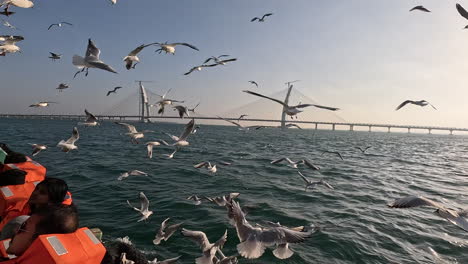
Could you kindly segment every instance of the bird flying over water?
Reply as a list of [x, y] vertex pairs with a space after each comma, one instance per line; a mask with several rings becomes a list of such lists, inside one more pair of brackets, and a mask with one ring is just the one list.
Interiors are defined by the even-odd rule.
[[154, 141], [148, 142], [145, 144], [147, 147], [147, 154], [150, 159], [152, 158], [153, 151], [153, 147], [156, 146], [160, 146], [161, 144], [167, 146], [168, 146], [168, 143], [163, 140], [157, 140], [159, 141]]
[[72, 63], [81, 70], [76, 73], [74, 77], [81, 72], [86, 71], [85, 76], [88, 76], [88, 68], [96, 68], [108, 71], [113, 73], [117, 73], [112, 67], [106, 64], [100, 59], [100, 55], [101, 51], [99, 50], [91, 39], [88, 39], [88, 44], [86, 52], [84, 57], [79, 56], [74, 54]]
[[136, 55], [140, 52], [145, 48], [149, 46], [155, 45], [155, 43], [151, 43], [149, 44], [143, 44], [139, 46], [130, 52], [127, 56], [123, 58], [123, 62], [124, 60], [126, 64], [125, 65], [127, 70], [134, 68], [133, 62], [139, 63], [140, 61], [139, 57]]
[[251, 130], [249, 129], [253, 129], [257, 130], [263, 128], [265, 128], [265, 126], [248, 126], [246, 127], [241, 125], [237, 122], [217, 116], [219, 118], [225, 121], [235, 125], [237, 126], [239, 130], [245, 131], [246, 132]]
[[54, 61], [56, 60], [61, 59], [62, 55], [61, 54], [57, 54], [52, 52], [49, 52], [50, 54], [49, 58], [53, 60]]
[[250, 21], [250, 22], [254, 22], [254, 21], [258, 20], [258, 22], [262, 22], [266, 21], [264, 19], [269, 16], [273, 15], [273, 13], [266, 13], [268, 14], [264, 14], [261, 18], [257, 17], [252, 18]]
[[359, 147], [355, 147], [358, 149], [363, 153], [367, 152], [365, 151], [372, 147], [373, 146], [368, 146], [364, 148], [362, 148], [358, 146]]
[[176, 142], [172, 144], [178, 148], [180, 147], [184, 147], [189, 145], [189, 142], [187, 141], [187, 137], [190, 135], [194, 128], [195, 124], [195, 120], [193, 118], [185, 127], [183, 132], [182, 133], [179, 137], [166, 133], [164, 133], [173, 139]]
[[[463, 17], [468, 20], [468, 13], [461, 5], [457, 3], [456, 6], [456, 8], [459, 14]], [[468, 27], [468, 25], [463, 28], [467, 29]]]
[[232, 202], [233, 199], [235, 199], [240, 196], [240, 193], [236, 192], [232, 192], [234, 193], [228, 193], [230, 194], [215, 197], [211, 197], [203, 196], [205, 199], [218, 205], [219, 206], [223, 207]]
[[188, 118], [189, 116], [189, 115], [187, 107], [180, 105], [175, 105], [177, 106], [173, 106], [174, 110], [177, 110], [179, 114], [179, 117], [182, 118], [183, 118], [185, 114]]
[[153, 132], [155, 131], [150, 130], [144, 130], [140, 132], [138, 132], [134, 126], [127, 123], [117, 122], [113, 122], [126, 128], [128, 132], [124, 134], [130, 137], [133, 144], [134, 143], [139, 144], [139, 141], [138, 143], [137, 139], [142, 138], [144, 138], [144, 133]]
[[258, 88], [258, 83], [254, 81], [247, 81], [250, 83], [254, 85]]
[[37, 107], [35, 108], [40, 107], [46, 107], [50, 105], [52, 103], [57, 103], [55, 102], [38, 102], [40, 103], [33, 104], [28, 107]]
[[64, 25], [74, 26], [73, 25], [73, 24], [66, 22], [58, 22], [60, 23], [55, 23], [50, 25], [48, 28], [49, 31], [53, 26], [62, 27]]
[[214, 258], [217, 251], [222, 248], [227, 240], [227, 229], [221, 238], [215, 243], [210, 243], [205, 233], [201, 231], [194, 231], [183, 228], [181, 232], [183, 236], [187, 237], [199, 245], [203, 253], [203, 256], [196, 259], [194, 263], [201, 264], [213, 264], [212, 258]]
[[192, 67], [188, 72], [184, 73], [184, 75], [188, 75], [194, 71], [201, 71], [203, 68], [208, 67], [213, 67], [219, 65], [217, 64], [212, 64], [208, 65], [200, 65]]
[[120, 176], [116, 179], [120, 181], [130, 176], [130, 175], [135, 176], [140, 176], [138, 175], [147, 176], [149, 175], [145, 172], [137, 170], [130, 170], [132, 171], [125, 172], [120, 174]]
[[20, 52], [20, 47], [16, 46], [16, 43], [25, 39], [21, 36], [1, 35], [0, 36], [0, 56], [4, 56], [8, 53], [13, 53]]
[[408, 104], [412, 104], [417, 105], [423, 107], [429, 105], [434, 109], [437, 110], [434, 106], [425, 100], [415, 101], [409, 100], [407, 100], [403, 102], [394, 110], [398, 110], [400, 109], [406, 105]]
[[31, 144], [33, 148], [32, 156], [36, 156], [41, 151], [47, 149], [47, 146], [46, 145], [38, 144]]
[[304, 180], [305, 184], [305, 190], [303, 191], [307, 191], [308, 188], [313, 189], [318, 185], [322, 185], [330, 189], [334, 189], [330, 184], [322, 179], [318, 181], [312, 181], [304, 176], [299, 170], [298, 173], [303, 180]]
[[170, 218], [166, 218], [161, 224], [160, 228], [156, 234], [155, 238], [153, 241], [153, 242], [155, 245], [159, 245], [160, 244], [162, 240], [167, 241], [180, 227], [183, 223], [174, 224], [169, 226], [167, 226], [167, 222], [171, 219]]
[[187, 43], [170, 43], [164, 42], [166, 43], [155, 43], [153, 44], [158, 45], [161, 47], [155, 51], [160, 53], [165, 50], [166, 54], [169, 53], [175, 55], [175, 47], [178, 45], [182, 45], [198, 51], [200, 50], [196, 47]]
[[410, 12], [416, 10], [422, 11], [425, 12], [432, 12], [421, 5], [417, 5], [419, 6], [416, 6], [409, 10]]
[[123, 88], [120, 86], [116, 87], [114, 89], [107, 92], [106, 96], [108, 96], [112, 93], [116, 93], [117, 90]]
[[65, 89], [69, 88], [69, 85], [64, 83], [60, 83], [58, 87], [56, 89], [60, 90], [58, 91], [61, 92]]
[[85, 109], [86, 118], [85, 122], [81, 122], [77, 123], [80, 125], [89, 126], [95, 126], [99, 124], [97, 121], [99, 120], [93, 115], [93, 114], [89, 112]]
[[57, 145], [57, 147], [60, 147], [63, 152], [68, 152], [75, 149], [79, 149], [78, 148], [75, 144], [75, 142], [79, 139], [79, 135], [78, 130], [75, 126], [73, 129], [72, 135], [67, 141], [61, 140]]
[[149, 218], [149, 216], [153, 214], [153, 211], [150, 211], [149, 208], [149, 201], [145, 194], [142, 192], [139, 193], [140, 201], [140, 209], [137, 208], [132, 206], [130, 202], [127, 200], [128, 205], [136, 211], [140, 213], [143, 216], [136, 222], [140, 222]]
[[326, 154], [324, 153], [334, 154], [338, 156], [341, 160], [344, 160], [341, 154], [337, 151], [323, 151], [321, 155]]

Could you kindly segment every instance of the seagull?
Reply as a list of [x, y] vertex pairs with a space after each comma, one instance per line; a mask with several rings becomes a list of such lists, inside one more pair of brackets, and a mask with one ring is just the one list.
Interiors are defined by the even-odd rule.
[[154, 43], [155, 45], [159, 45], [160, 47], [159, 49], [155, 51], [160, 53], [165, 50], [166, 54], [169, 53], [175, 55], [175, 48], [177, 45], [181, 45], [186, 46], [195, 50], [199, 51], [199, 49], [194, 46], [187, 43], [170, 43], [164, 42], [166, 43]]
[[295, 162], [288, 158], [288, 157], [285, 157], [281, 158], [271, 161], [270, 164], [276, 164], [281, 162], [285, 160], [286, 161], [289, 163], [288, 167], [297, 168], [298, 163], [299, 164], [302, 164], [306, 166], [311, 169], [316, 170], [320, 170], [320, 168], [312, 163], [306, 159], [303, 159]]
[[435, 207], [436, 209], [435, 214], [445, 219], [455, 225], [468, 232], [468, 210], [461, 210], [457, 211], [453, 209], [446, 208], [445, 206], [422, 196], [408, 196], [397, 200], [392, 203], [388, 204], [388, 207], [393, 208], [407, 208], [423, 206]]
[[238, 122], [243, 118], [249, 115], [243, 114], [239, 116], [238, 121]]
[[11, 29], [17, 29], [17, 28], [7, 21], [2, 19], [2, 24], [7, 27]]
[[60, 23], [55, 23], [50, 25], [48, 28], [49, 31], [53, 26], [61, 27], [66, 24], [66, 25], [73, 26], [73, 24], [66, 22], [58, 22]]
[[188, 75], [194, 71], [201, 71], [203, 68], [208, 67], [213, 67], [219, 65], [217, 64], [212, 64], [208, 65], [200, 65], [192, 67], [188, 72], [184, 73], [184, 75]]
[[16, 47], [16, 42], [18, 42], [24, 40], [24, 37], [20, 36], [14, 36], [4, 35], [0, 35], [0, 56], [5, 56], [7, 52], [8, 53], [13, 53], [20, 52], [21, 49], [17, 46]]
[[358, 149], [363, 153], [367, 152], [365, 151], [372, 147], [373, 146], [368, 146], [364, 148], [359, 147], [355, 147]]
[[155, 45], [155, 43], [150, 43], [152, 44], [143, 44], [139, 46], [133, 50], [125, 57], [123, 59], [126, 63], [126, 69], [129, 70], [133, 68], [134, 68], [133, 62], [139, 63], [140, 61], [140, 60], [137, 55], [140, 52], [145, 48], [152, 45]]
[[247, 132], [248, 131], [251, 129], [253, 129], [257, 130], [263, 128], [265, 128], [265, 126], [249, 126], [245, 127], [241, 125], [237, 122], [226, 119], [219, 116], [216, 116], [219, 118], [225, 121], [233, 124], [237, 126], [239, 130]]
[[341, 160], [344, 160], [342, 156], [339, 152], [335, 151], [323, 151], [321, 155], [322, 155], [326, 153], [334, 154], [338, 156]]
[[150, 130], [144, 130], [140, 132], [137, 131], [135, 127], [135, 126], [125, 123], [117, 122], [113, 122], [115, 123], [122, 126], [126, 127], [126, 128], [128, 132], [124, 134], [127, 135], [131, 138], [132, 143], [140, 144], [139, 143], [137, 140], [137, 139], [142, 138], [144, 138], [144, 133], [153, 132], [155, 131]]
[[60, 83], [58, 87], [56, 89], [60, 90], [58, 91], [61, 92], [65, 89], [69, 88], [69, 85], [64, 83]]
[[181, 105], [180, 105], [173, 106], [174, 110], [177, 110], [179, 114], [179, 117], [182, 118], [184, 117], [184, 113], [188, 118], [189, 116], [189, 115], [187, 107]]
[[117, 3], [117, 0], [110, 0], [110, 3], [114, 5]]
[[145, 172], [137, 170], [132, 170], [130, 171], [119, 174], [121, 175], [116, 179], [120, 181], [130, 176], [130, 175], [135, 176], [144, 175], [142, 176], [147, 176], [149, 175]]
[[134, 264], [135, 262], [126, 258], [126, 253], [124, 252], [122, 252], [120, 256], [120, 260], [119, 263], [122, 264]]
[[49, 58], [53, 60], [54, 61], [56, 60], [61, 59], [62, 55], [61, 54], [57, 54], [52, 52], [49, 52], [50, 54]]
[[232, 200], [235, 199], [240, 196], [240, 193], [236, 192], [232, 193], [230, 193], [226, 195], [215, 197], [208, 197], [204, 196], [205, 199], [218, 205], [223, 207], [227, 205], [229, 202], [230, 204]]
[[237, 58], [231, 58], [233, 59], [229, 59], [216, 61], [216, 63], [211, 65], [206, 65], [209, 66], [225, 65], [226, 65], [226, 63], [234, 61], [237, 61]]
[[108, 96], [112, 93], [116, 93], [117, 90], [122, 88], [123, 87], [119, 86], [117, 87], [116, 87], [112, 90], [108, 91], [106, 96]]
[[148, 261], [148, 264], [170, 264], [177, 263], [177, 262], [181, 256], [180, 256], [173, 258], [164, 260], [162, 261], [157, 261], [157, 258], [153, 259], [152, 261]]
[[423, 107], [429, 105], [434, 109], [437, 110], [434, 106], [425, 100], [415, 101], [409, 100], [407, 100], [403, 102], [395, 109], [396, 111], [400, 109], [406, 105], [408, 104], [412, 104], [417, 105]]
[[196, 205], [200, 205], [202, 200], [201, 198], [196, 195], [192, 195], [190, 196], [185, 199], [194, 201], [195, 206]]
[[[457, 10], [461, 16], [468, 20], [468, 13], [461, 5], [457, 3], [456, 6]], [[465, 25], [465, 29], [467, 29], [468, 28], [468, 24], [466, 27]]]
[[162, 240], [167, 241], [180, 227], [183, 223], [180, 223], [169, 226], [166, 226], [167, 222], [171, 219], [170, 218], [166, 218], [161, 224], [159, 231], [157, 232], [154, 241], [153, 239], [153, 243], [156, 245], [158, 245], [160, 244]]
[[36, 107], [34, 108], [41, 107], [46, 107], [50, 105], [52, 103], [57, 103], [55, 102], [38, 102], [40, 103], [33, 104], [28, 107]]
[[254, 22], [254, 21], [258, 20], [258, 22], [264, 22], [264, 19], [269, 16], [273, 15], [273, 13], [266, 13], [268, 14], [264, 14], [261, 18], [257, 17], [252, 18], [250, 21], [250, 22]]
[[328, 110], [333, 111], [339, 110], [339, 108], [330, 107], [313, 104], [301, 104], [293, 106], [289, 106], [289, 105], [277, 99], [276, 99], [259, 94], [248, 90], [247, 90], [242, 91], [256, 96], [257, 96], [271, 100], [276, 102], [284, 106], [283, 111], [284, 112], [292, 118], [302, 111], [303, 110], [299, 110], [299, 108], [303, 108], [311, 106]]
[[67, 152], [67, 153], [71, 150], [78, 149], [78, 148], [75, 144], [75, 143], [79, 138], [79, 136], [78, 129], [75, 127], [74, 126], [72, 135], [67, 141], [61, 140], [57, 145], [57, 147], [60, 147], [63, 152]]
[[47, 146], [46, 145], [38, 144], [31, 144], [33, 148], [32, 156], [36, 156], [41, 151], [47, 149]]
[[171, 105], [175, 102], [182, 103], [184, 103], [184, 101], [180, 101], [171, 99], [166, 99], [167, 94], [172, 90], [170, 88], [166, 93], [162, 95], [157, 95], [161, 97], [161, 100], [156, 102], [155, 104], [149, 106], [154, 106], [159, 105], [160, 109], [158, 110], [158, 114], [163, 114], [165, 109], [166, 104], [167, 105]]
[[250, 83], [254, 85], [258, 88], [258, 83], [254, 81], [247, 81]]
[[417, 5], [419, 6], [416, 6], [409, 10], [410, 12], [416, 10], [422, 11], [425, 12], [432, 12], [421, 5]]
[[195, 109], [199, 106], [200, 103], [198, 103], [195, 107], [191, 108], [187, 108], [187, 111], [194, 113], [195, 113]]
[[96, 68], [108, 71], [113, 73], [117, 73], [112, 67], [106, 64], [102, 61], [101, 61], [99, 57], [100, 55], [100, 50], [95, 46], [94, 42], [90, 39], [88, 39], [88, 44], [86, 52], [85, 57], [77, 56], [79, 55], [74, 55], [73, 58], [72, 62], [77, 68], [82, 69], [76, 73], [74, 77], [81, 72], [86, 71], [85, 76], [89, 75], [88, 74], [88, 69], [91, 68]]
[[288, 128], [295, 127], [299, 129], [303, 129], [301, 127], [296, 124], [290, 123], [289, 123], [284, 126]]
[[140, 201], [140, 209], [137, 208], [132, 206], [128, 200], [127, 201], [128, 205], [136, 211], [140, 212], [142, 215], [142, 217], [136, 222], [140, 222], [144, 220], [146, 221], [147, 220], [149, 216], [153, 214], [153, 211], [149, 211], [149, 201], [143, 192], [141, 192], [139, 193]]
[[171, 154], [163, 154], [169, 158], [167, 159], [171, 159], [175, 156], [173, 155], [178, 151], [177, 147]]
[[182, 147], [188, 146], [189, 144], [190, 143], [186, 140], [193, 130], [195, 124], [195, 120], [193, 119], [185, 126], [184, 130], [180, 136], [181, 137], [179, 137], [165, 133], [167, 135], [171, 137], [175, 142], [173, 145], [177, 147], [177, 148]]
[[240, 243], [237, 245], [237, 249], [241, 256], [250, 259], [256, 259], [263, 255], [266, 247], [276, 245], [278, 247], [272, 252], [277, 258], [284, 259], [292, 256], [293, 251], [289, 249], [289, 243], [301, 243], [311, 236], [312, 232], [310, 231], [304, 232], [292, 230], [283, 226], [265, 227], [252, 226], [246, 219], [244, 213], [241, 209], [239, 203], [233, 200], [231, 203], [227, 204], [229, 216], [234, 222]]
[[212, 60], [216, 63], [220, 62], [221, 61], [220, 58], [223, 57], [228, 57], [231, 55], [221, 55], [217, 57], [215, 56], [213, 56], [207, 59], [202, 63], [205, 64]]
[[85, 109], [85, 113], [87, 118], [86, 118], [85, 122], [79, 122], [78, 125], [91, 126], [95, 126], [100, 124], [96, 121], [99, 120], [92, 114]]
[[308, 188], [314, 189], [317, 185], [323, 185], [328, 188], [330, 189], [334, 189], [330, 184], [322, 179], [319, 181], [312, 181], [307, 178], [299, 171], [298, 172], [298, 173], [304, 181], [305, 183], [305, 190], [303, 191], [307, 191]]
[[[1, 7], [5, 6], [4, 11], [4, 13], [9, 13], [8, 10], [11, 5], [14, 6], [22, 8], [31, 8], [35, 5], [34, 4], [32, 1], [26, 0], [4, 0], [0, 3], [0, 7]], [[11, 13], [13, 13], [12, 11]]]
[[203, 256], [196, 259], [195, 262], [197, 264], [213, 264], [212, 260], [217, 250], [222, 248], [227, 240], [227, 229], [221, 238], [215, 243], [210, 243], [205, 233], [201, 231], [194, 231], [182, 228], [182, 235], [189, 238], [198, 244], [202, 250]]
[[205, 162], [202, 162], [193, 166], [196, 168], [200, 168], [205, 167], [207, 168], [209, 172], [213, 173], [213, 174], [217, 172], [217, 168], [216, 165], [214, 165], [212, 166], [210, 162], [209, 162], [203, 161]]
[[150, 159], [152, 158], [153, 151], [153, 147], [156, 146], [160, 146], [162, 144], [168, 146], [168, 143], [163, 140], [157, 140], [159, 141], [154, 141], [148, 142], [145, 144], [147, 147], [147, 154]]

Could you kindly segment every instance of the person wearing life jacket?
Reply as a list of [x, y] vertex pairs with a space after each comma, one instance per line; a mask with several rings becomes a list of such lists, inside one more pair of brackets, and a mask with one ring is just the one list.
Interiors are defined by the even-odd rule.
[[0, 222], [0, 240], [10, 238], [14, 233], [16, 227], [22, 224], [25, 218], [16, 218], [23, 215], [30, 215], [37, 211], [45, 208], [46, 209], [51, 206], [74, 206], [71, 194], [68, 189], [68, 186], [64, 180], [56, 178], [49, 177], [37, 184], [28, 201], [23, 207], [10, 210], [3, 218]]

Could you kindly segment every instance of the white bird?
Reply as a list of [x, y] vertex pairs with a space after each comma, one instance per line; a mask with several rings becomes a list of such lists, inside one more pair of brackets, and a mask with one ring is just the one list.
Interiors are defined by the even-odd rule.
[[119, 174], [121, 175], [116, 179], [120, 181], [130, 176], [130, 175], [134, 176], [138, 176], [140, 175], [144, 176], [148, 176], [148, 173], [142, 171], [136, 170], [132, 170], [130, 171]]
[[9, 13], [8, 10], [11, 5], [14, 6], [22, 8], [31, 8], [35, 5], [34, 4], [32, 1], [26, 0], [2, 0], [4, 1], [0, 3], [0, 7], [1, 7], [5, 6], [4, 11], [5, 13]]
[[165, 134], [172, 138], [175, 142], [173, 145], [177, 147], [177, 148], [182, 147], [188, 146], [189, 144], [188, 140], [187, 142], [187, 137], [190, 135], [193, 130], [195, 124], [195, 120], [193, 119], [185, 126], [184, 130], [180, 136], [181, 137], [179, 137], [166, 133]]
[[128, 132], [124, 134], [130, 137], [133, 144], [134, 143], [139, 144], [139, 141], [138, 143], [137, 139], [142, 138], [144, 138], [144, 133], [153, 132], [155, 131], [150, 130], [144, 130], [140, 132], [137, 131], [135, 127], [135, 126], [125, 123], [117, 122], [113, 122], [119, 125], [124, 126], [127, 130]]
[[127, 201], [128, 205], [136, 211], [140, 212], [142, 215], [142, 217], [136, 222], [140, 222], [144, 220], [147, 220], [149, 216], [153, 214], [153, 211], [150, 211], [149, 208], [149, 201], [143, 192], [140, 192], [139, 196], [140, 198], [140, 209], [137, 208], [132, 206], [128, 200]]
[[158, 114], [163, 114], [165, 109], [166, 104], [167, 105], [171, 105], [175, 102], [184, 103], [184, 101], [180, 101], [166, 98], [167, 94], [172, 90], [170, 88], [166, 93], [162, 95], [157, 95], [162, 99], [158, 101], [152, 105], [149, 106], [151, 107], [158, 106], [161, 108], [158, 110]]
[[163, 154], [169, 158], [167, 159], [171, 159], [175, 156], [173, 155], [178, 151], [177, 147], [171, 154]]
[[258, 22], [264, 22], [264, 19], [269, 16], [273, 15], [273, 13], [266, 13], [268, 14], [264, 14], [261, 18], [257, 17], [252, 18], [250, 22], [254, 22], [254, 21], [258, 20]]
[[73, 24], [66, 22], [61, 22], [57, 23], [54, 23], [49, 26], [48, 29], [49, 30], [54, 26], [61, 27], [66, 24], [66, 25], [73, 26]]
[[237, 58], [231, 58], [233, 59], [219, 60], [215, 62], [217, 63], [213, 64], [213, 66], [222, 65], [226, 65], [226, 63], [230, 62], [237, 61]]
[[409, 100], [407, 100], [403, 102], [395, 109], [396, 111], [400, 109], [406, 105], [408, 104], [412, 104], [417, 105], [423, 107], [429, 105], [434, 109], [437, 110], [434, 106], [425, 100], [415, 101]]
[[184, 236], [189, 238], [193, 241], [199, 245], [203, 253], [203, 256], [196, 259], [195, 262], [197, 264], [213, 264], [213, 258], [218, 249], [222, 248], [227, 240], [227, 229], [219, 240], [214, 243], [210, 243], [205, 233], [201, 231], [194, 231], [183, 228], [181, 232]]
[[202, 200], [201, 198], [196, 195], [192, 195], [190, 196], [185, 199], [194, 201], [195, 206], [196, 205], [200, 205]]
[[120, 262], [118, 263], [123, 264], [134, 264], [135, 262], [126, 258], [126, 253], [124, 252], [122, 252], [120, 258]]
[[153, 259], [152, 261], [148, 261], [148, 264], [172, 264], [177, 262], [181, 256], [180, 256], [173, 258], [164, 260], [162, 261], [158, 261], [157, 258]]
[[269, 97], [248, 90], [244, 90], [242, 91], [253, 95], [271, 100], [280, 104], [283, 105], [283, 112], [292, 117], [303, 111], [298, 108], [303, 108], [311, 106], [332, 111], [336, 111], [340, 109], [338, 108], [324, 106], [313, 104], [302, 104], [291, 106], [277, 99], [276, 99]]
[[234, 222], [240, 243], [237, 245], [237, 249], [241, 256], [250, 259], [256, 259], [263, 255], [266, 247], [277, 245], [277, 248], [272, 252], [277, 258], [284, 259], [292, 256], [293, 252], [289, 248], [289, 243], [301, 243], [311, 236], [312, 232], [310, 231], [305, 232], [297, 231], [281, 226], [267, 227], [253, 226], [246, 220], [245, 215], [240, 206], [234, 199], [231, 203], [227, 204], [229, 218], [230, 217]]
[[58, 148], [59, 146], [63, 152], [68, 152], [75, 149], [79, 149], [78, 148], [75, 144], [75, 142], [79, 139], [79, 135], [78, 130], [75, 126], [73, 129], [72, 136], [66, 141], [62, 140], [57, 144]]
[[24, 37], [20, 36], [1, 35], [0, 38], [0, 56], [4, 56], [8, 53], [13, 53], [20, 52], [21, 49], [17, 46], [16, 45], [17, 42], [24, 40]]
[[245, 127], [239, 124], [238, 122], [232, 121], [228, 119], [223, 118], [219, 116], [216, 116], [219, 118], [225, 121], [235, 125], [237, 126], [239, 130], [247, 132], [251, 130], [249, 129], [253, 129], [257, 130], [263, 128], [265, 128], [265, 126], [249, 126]]
[[56, 60], [61, 59], [62, 55], [61, 54], [57, 54], [52, 52], [49, 52], [50, 54], [49, 58], [53, 60], [54, 61]]
[[159, 245], [160, 244], [162, 240], [167, 241], [180, 227], [183, 223], [174, 224], [169, 226], [167, 226], [167, 222], [171, 219], [170, 218], [166, 218], [161, 224], [160, 228], [156, 234], [155, 238], [153, 241], [153, 242], [155, 245]]
[[445, 219], [451, 223], [459, 227], [465, 231], [468, 231], [468, 210], [461, 210], [457, 211], [446, 207], [441, 204], [431, 200], [422, 196], [408, 196], [397, 200], [389, 204], [388, 203], [388, 207], [393, 208], [407, 208], [423, 206], [435, 207], [436, 209], [435, 214]]
[[212, 60], [216, 63], [220, 62], [221, 61], [220, 58], [223, 57], [228, 57], [231, 55], [221, 55], [219, 56], [212, 56], [204, 61], [203, 64], [205, 64]]
[[134, 68], [133, 62], [139, 63], [140, 61], [139, 57], [136, 55], [140, 52], [145, 48], [152, 45], [155, 45], [155, 43], [150, 43], [152, 44], [143, 44], [139, 46], [130, 52], [127, 56], [123, 58], [123, 62], [124, 60], [126, 64], [125, 65], [127, 70]]
[[358, 146], [355, 148], [359, 149], [362, 153], [365, 153], [368, 149], [372, 147], [373, 146], [367, 146], [364, 148], [362, 148]]
[[217, 171], [217, 169], [216, 165], [214, 165], [212, 166], [210, 162], [209, 162], [203, 161], [205, 162], [202, 162], [193, 166], [196, 168], [200, 168], [205, 167], [207, 168], [209, 172], [214, 173], [218, 172]]
[[41, 107], [46, 107], [50, 105], [52, 103], [57, 103], [55, 102], [38, 102], [40, 103], [33, 104], [28, 107], [36, 107], [34, 108]]
[[344, 160], [341, 154], [337, 151], [323, 151], [321, 155], [326, 154], [324, 153], [333, 154], [337, 156], [342, 160]]
[[290, 159], [287, 157], [283, 157], [278, 159], [277, 159], [270, 162], [270, 164], [277, 164], [283, 161], [287, 161], [289, 164], [288, 166], [293, 168], [297, 168], [297, 165], [303, 162], [302, 160], [295, 162]]
[[159, 141], [154, 141], [148, 142], [145, 144], [147, 147], [147, 154], [150, 159], [152, 158], [153, 151], [153, 147], [156, 146], [160, 146], [162, 144], [166, 146], [170, 145], [169, 144], [163, 140], [157, 140]]
[[188, 118], [189, 116], [189, 115], [187, 107], [180, 105], [175, 105], [177, 106], [173, 106], [174, 110], [177, 110], [179, 114], [179, 117], [182, 118], [183, 118], [185, 114]]
[[170, 43], [164, 42], [166, 43], [154, 43], [155, 45], [159, 45], [160, 47], [159, 49], [155, 51], [160, 53], [165, 50], [166, 54], [169, 53], [175, 55], [175, 48], [177, 45], [181, 45], [186, 46], [195, 50], [199, 51], [199, 49], [194, 46], [187, 43]]
[[47, 146], [46, 145], [38, 144], [31, 144], [33, 148], [32, 156], [36, 156], [40, 151], [47, 149]]
[[84, 57], [79, 56], [74, 54], [72, 62], [77, 68], [82, 69], [76, 73], [74, 77], [76, 77], [77, 74], [81, 72], [86, 71], [85, 77], [86, 76], [88, 75], [88, 69], [91, 68], [96, 68], [108, 71], [113, 73], [117, 73], [112, 67], [106, 64], [101, 60], [100, 59], [100, 50], [95, 46], [94, 42], [90, 39], [89, 38], [88, 43], [87, 49]]
[[85, 109], [85, 113], [87, 117], [85, 121], [86, 122], [79, 122], [78, 125], [91, 126], [96, 126], [100, 124], [96, 121], [98, 120], [93, 114], [89, 112]]
[[65, 89], [69, 88], [69, 85], [64, 83], [60, 83], [58, 87], [56, 89], [60, 90], [58, 91], [61, 92]]
[[223, 207], [232, 202], [232, 200], [240, 196], [240, 193], [236, 192], [232, 193], [230, 193], [226, 195], [215, 197], [211, 197], [203, 196], [205, 199], [218, 205], [219, 206]]
[[299, 171], [298, 172], [298, 173], [304, 181], [305, 183], [305, 190], [306, 192], [308, 188], [313, 189], [318, 185], [323, 185], [328, 188], [330, 189], [334, 189], [330, 184], [322, 179], [318, 181], [312, 181], [307, 178]]
[[184, 73], [184, 75], [188, 75], [194, 71], [201, 71], [203, 68], [208, 67], [213, 67], [219, 65], [217, 64], [212, 64], [208, 65], [200, 65], [192, 67], [188, 72]]

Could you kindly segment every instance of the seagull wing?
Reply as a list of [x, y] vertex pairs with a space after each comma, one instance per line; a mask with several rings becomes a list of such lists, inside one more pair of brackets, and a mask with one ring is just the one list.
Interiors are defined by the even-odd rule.
[[86, 52], [85, 57], [92, 56], [99, 60], [100, 52], [100, 50], [99, 50], [91, 39], [88, 39], [88, 44]]
[[249, 83], [254, 84], [258, 89], [258, 84], [254, 81], [249, 81]]
[[424, 197], [420, 196], [408, 196], [397, 200], [390, 204], [388, 204], [389, 207], [394, 208], [407, 208], [423, 206], [429, 206], [434, 207], [445, 210], [445, 207], [439, 203], [436, 202]]
[[106, 96], [108, 96], [112, 93], [115, 93], [115, 91], [111, 90], [112, 91], [108, 91]]
[[209, 247], [211, 244], [208, 239], [205, 233], [201, 231], [194, 231], [183, 228], [181, 232], [184, 236], [189, 238], [195, 242], [200, 246], [203, 251], [210, 249]]
[[243, 92], [244, 92], [260, 97], [268, 99], [276, 102], [281, 104], [282, 105], [286, 107], [290, 107], [288, 105], [281, 101], [280, 100], [265, 96], [266, 95], [262, 95], [258, 93], [256, 93], [252, 91], [247, 90], [243, 90]]
[[77, 127], [74, 127], [73, 129], [72, 136], [64, 143], [69, 144], [73, 144], [79, 139], [79, 135]]
[[430, 106], [435, 110], [437, 110], [437, 108], [436, 108], [431, 104], [429, 103]]
[[251, 19], [250, 22], [253, 22], [259, 19], [258, 17], [255, 17]]
[[164, 232], [165, 233], [165, 237], [164, 240], [167, 241], [180, 227], [183, 223], [177, 223], [179, 224], [175, 224], [167, 227]]
[[179, 138], [179, 140], [184, 140], [190, 135], [193, 130], [195, 124], [195, 120], [193, 118], [185, 127], [184, 131], [183, 132]]
[[207, 63], [211, 60], [215, 60], [213, 59], [215, 58], [211, 57], [207, 59], [202, 63], [205, 64]]
[[148, 211], [149, 209], [149, 201], [143, 192], [140, 192], [140, 196], [141, 212]]
[[129, 133], [138, 133], [138, 132], [135, 127], [135, 126], [125, 123], [117, 122], [115, 122], [116, 124], [126, 127], [126, 129], [127, 129]]
[[185, 75], [188, 75], [198, 68], [198, 66], [196, 66], [192, 68], [187, 72], [183, 74]]
[[226, 119], [219, 116], [216, 116], [221, 119], [237, 126], [241, 128], [243, 127], [238, 123], [227, 119]]
[[141, 212], [141, 210], [137, 208], [132, 205], [131, 204], [129, 201], [130, 200], [127, 200], [127, 204], [136, 211]]
[[407, 100], [403, 102], [398, 106], [397, 107], [395, 110], [399, 110], [400, 109], [409, 103], [413, 103], [415, 102], [411, 100]]
[[193, 166], [196, 168], [206, 167], [208, 164], [209, 163], [205, 161], [203, 162], [202, 162]]
[[87, 117], [86, 123], [87, 122], [93, 122], [97, 121], [97, 118], [92, 114], [85, 109], [85, 113]]
[[237, 61], [237, 58], [234, 58], [230, 59], [219, 61], [219, 63], [225, 63], [235, 61]]
[[303, 179], [306, 184], [307, 185], [312, 183], [312, 181], [308, 179], [299, 171], [298, 172], [298, 173], [302, 179]]
[[303, 161], [303, 164], [310, 168], [314, 170], [319, 170], [321, 169], [317, 166], [313, 164], [309, 161], [306, 159], [301, 160]]
[[173, 43], [170, 45], [181, 45], [186, 46], [195, 50], [199, 51], [200, 50], [196, 47], [190, 44], [186, 43]]
[[281, 158], [271, 161], [270, 164], [276, 164], [281, 162], [287, 158], [284, 157], [282, 158]]
[[142, 50], [146, 47], [150, 46], [155, 44], [156, 43], [152, 43], [150, 44], [145, 44], [147, 45], [143, 44], [141, 45], [136, 48], [129, 53], [128, 56], [134, 56], [138, 54]]
[[113, 73], [117, 73], [112, 67], [100, 60], [95, 58], [94, 56], [91, 56], [86, 58], [86, 62], [96, 68], [97, 68], [108, 71]]
[[268, 13], [264, 15], [263, 15], [262, 19], [264, 19], [266, 17], [273, 15], [273, 13]]
[[460, 15], [466, 19], [468, 19], [468, 13], [461, 5], [457, 3], [456, 6], [456, 8]]
[[72, 26], [73, 26], [73, 24], [66, 22], [61, 22], [62, 24], [66, 24]]
[[49, 31], [54, 25], [57, 26], [59, 24], [51, 24], [48, 28]]
[[319, 183], [330, 189], [334, 189], [334, 187], [333, 187], [327, 182], [323, 180], [319, 180], [321, 181]]

